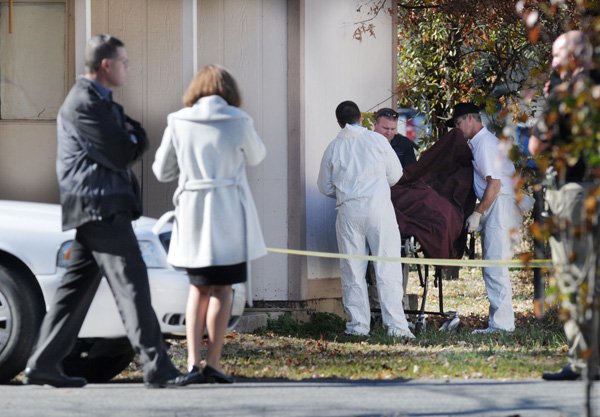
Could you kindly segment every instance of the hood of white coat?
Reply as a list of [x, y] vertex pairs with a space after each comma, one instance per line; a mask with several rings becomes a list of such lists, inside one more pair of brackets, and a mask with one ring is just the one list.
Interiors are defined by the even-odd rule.
[[200, 98], [192, 107], [187, 107], [169, 115], [169, 118], [174, 118], [183, 120], [203, 122], [214, 121], [218, 121], [232, 119], [239, 119], [248, 118], [248, 115], [242, 110], [236, 107], [230, 105], [221, 97], [217, 95], [213, 95]]
[[349, 124], [346, 124], [344, 128], [339, 132], [338, 137], [346, 139], [349, 138], [355, 137], [360, 135], [366, 130], [367, 130], [365, 127], [361, 126], [357, 126]]

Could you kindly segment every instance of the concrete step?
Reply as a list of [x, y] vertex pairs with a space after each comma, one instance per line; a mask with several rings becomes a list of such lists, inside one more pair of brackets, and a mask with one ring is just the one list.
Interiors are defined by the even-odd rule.
[[265, 311], [267, 309], [256, 309], [261, 311], [257, 311], [247, 308], [235, 328], [235, 330], [241, 333], [251, 333], [260, 328], [268, 326], [267, 325], [268, 320], [275, 320], [287, 312], [279, 310], [277, 311]]
[[[283, 302], [255, 302], [255, 306], [251, 308], [247, 307], [235, 328], [235, 330], [241, 333], [251, 333], [262, 327], [266, 327], [268, 320], [275, 320], [285, 314], [289, 314], [295, 320], [302, 322], [306, 322], [310, 320], [311, 314], [318, 311], [336, 314], [341, 317], [345, 317], [342, 303], [340, 299], [318, 299], [301, 302], [295, 302], [291, 301]], [[404, 307], [415, 311], [418, 307], [418, 296], [415, 294], [407, 294]], [[379, 304], [376, 299], [371, 301], [371, 308], [378, 308]]]

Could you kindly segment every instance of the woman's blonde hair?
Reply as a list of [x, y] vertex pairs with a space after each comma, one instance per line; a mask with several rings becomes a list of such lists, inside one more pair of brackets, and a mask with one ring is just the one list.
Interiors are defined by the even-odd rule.
[[212, 95], [217, 95], [223, 98], [231, 106], [239, 107], [241, 103], [241, 98], [237, 84], [234, 78], [227, 70], [220, 66], [211, 64], [204, 67], [194, 76], [183, 97], [183, 102], [184, 106], [189, 107], [193, 106], [200, 98]]

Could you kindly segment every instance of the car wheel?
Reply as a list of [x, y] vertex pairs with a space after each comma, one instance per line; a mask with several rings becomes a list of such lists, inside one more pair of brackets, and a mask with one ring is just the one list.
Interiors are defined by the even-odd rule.
[[63, 367], [65, 374], [72, 376], [83, 377], [89, 382], [97, 383], [106, 382], [123, 371], [130, 364], [133, 359], [135, 354], [130, 344], [127, 339], [94, 339], [92, 340], [79, 340], [71, 353], [63, 361]]
[[7, 382], [24, 369], [27, 360], [35, 343], [40, 325], [45, 311], [43, 302], [39, 302], [34, 291], [31, 287], [29, 278], [17, 268], [10, 268], [0, 265], [0, 382]]

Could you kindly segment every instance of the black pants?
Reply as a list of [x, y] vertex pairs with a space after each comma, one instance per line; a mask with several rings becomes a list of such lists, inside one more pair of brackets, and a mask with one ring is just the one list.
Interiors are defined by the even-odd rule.
[[106, 277], [115, 298], [129, 341], [144, 365], [144, 381], [151, 381], [164, 378], [172, 374], [174, 368], [166, 353], [159, 324], [152, 306], [147, 272], [129, 216], [125, 214], [117, 214], [103, 221], [91, 222], [78, 227], [72, 250], [71, 261], [51, 303], [42, 324], [37, 344], [28, 362], [27, 367], [50, 372], [61, 371], [60, 363], [71, 351], [103, 275]]

